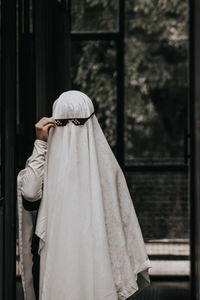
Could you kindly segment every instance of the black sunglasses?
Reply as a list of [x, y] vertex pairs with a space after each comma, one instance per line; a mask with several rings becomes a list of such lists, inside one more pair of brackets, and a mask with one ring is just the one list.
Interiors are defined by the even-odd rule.
[[58, 126], [65, 126], [68, 122], [70, 120], [77, 126], [82, 125], [96, 112], [93, 112], [89, 117], [85, 118], [73, 118], [59, 119], [55, 119], [57, 127]]

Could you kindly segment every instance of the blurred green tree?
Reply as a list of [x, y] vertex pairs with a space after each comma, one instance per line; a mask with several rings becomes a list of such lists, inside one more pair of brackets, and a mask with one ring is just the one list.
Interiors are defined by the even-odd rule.
[[[130, 0], [125, 2], [125, 133], [125, 157], [127, 161], [152, 160], [176, 161], [183, 159], [183, 130], [186, 126], [187, 112], [188, 84], [188, 2], [178, 0]], [[93, 100], [98, 112], [98, 117], [105, 134], [112, 148], [115, 149], [116, 143], [116, 52], [115, 43], [111, 41], [85, 41], [83, 42], [73, 42], [72, 61], [72, 74], [73, 88], [79, 89], [88, 94]], [[72, 1], [72, 31], [110, 31], [117, 30], [117, 1], [99, 0], [80, 1]]]

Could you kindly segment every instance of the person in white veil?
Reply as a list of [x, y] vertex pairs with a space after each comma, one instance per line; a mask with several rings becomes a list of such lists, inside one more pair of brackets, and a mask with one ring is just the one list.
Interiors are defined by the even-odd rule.
[[[40, 270], [39, 289], [39, 300], [124, 300], [143, 289], [150, 284], [149, 273], [151, 266], [145, 247], [142, 234], [124, 175], [102, 131], [94, 112], [93, 104], [89, 97], [80, 91], [71, 90], [61, 94], [53, 103], [52, 117], [41, 119], [37, 128], [38, 135], [34, 145], [32, 156], [27, 160], [25, 168], [18, 175], [19, 242], [22, 279], [25, 300], [35, 300], [35, 295], [31, 270], [32, 263], [31, 248], [31, 238], [34, 232], [39, 239]], [[31, 203], [40, 200], [38, 215], [25, 209], [23, 205], [22, 196]], [[41, 125], [43, 121], [43, 130]], [[48, 141], [46, 137], [48, 132]]]

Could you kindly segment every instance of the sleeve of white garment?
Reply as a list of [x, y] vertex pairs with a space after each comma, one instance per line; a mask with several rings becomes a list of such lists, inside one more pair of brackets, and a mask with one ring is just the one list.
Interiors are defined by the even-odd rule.
[[33, 151], [31, 156], [27, 159], [25, 166], [25, 171], [22, 180], [22, 194], [25, 199], [29, 201], [35, 201], [42, 198], [42, 188], [43, 182], [44, 168], [45, 160], [47, 149], [47, 142], [37, 139], [36, 139], [34, 143]]

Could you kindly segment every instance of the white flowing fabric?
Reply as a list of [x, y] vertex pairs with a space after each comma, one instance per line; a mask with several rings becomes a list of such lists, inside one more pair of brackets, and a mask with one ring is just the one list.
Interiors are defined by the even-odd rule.
[[[43, 197], [39, 209], [35, 233], [40, 237], [39, 253], [40, 257], [40, 300], [124, 300], [150, 283], [148, 272], [151, 265], [147, 255], [141, 231], [124, 176], [108, 144], [95, 115], [93, 115], [84, 125], [78, 126], [69, 121], [67, 125], [62, 127], [50, 128], [48, 140], [48, 148], [44, 170]], [[95, 110], [89, 97], [78, 91], [63, 92], [53, 105], [53, 118], [86, 118]]]

